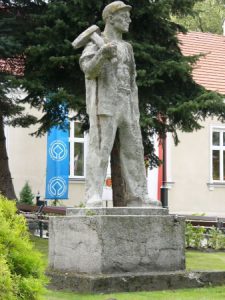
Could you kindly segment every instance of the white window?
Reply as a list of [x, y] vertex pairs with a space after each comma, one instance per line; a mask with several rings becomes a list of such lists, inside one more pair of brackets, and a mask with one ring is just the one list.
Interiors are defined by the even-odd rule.
[[211, 131], [211, 181], [220, 183], [224, 183], [225, 181], [225, 127], [220, 126], [222, 127], [213, 127]]
[[70, 123], [70, 136], [69, 140], [70, 144], [70, 178], [81, 179], [85, 179], [86, 173], [85, 165], [86, 157], [86, 146], [87, 142], [86, 141], [87, 137], [85, 133], [80, 132], [81, 124], [78, 122], [73, 121], [71, 122]]

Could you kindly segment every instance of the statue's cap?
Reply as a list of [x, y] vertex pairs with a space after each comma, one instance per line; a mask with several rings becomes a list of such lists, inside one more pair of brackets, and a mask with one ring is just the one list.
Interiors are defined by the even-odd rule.
[[126, 5], [124, 2], [120, 1], [115, 1], [111, 3], [105, 7], [102, 13], [102, 17], [104, 21], [106, 20], [109, 15], [114, 13], [122, 9], [126, 9], [131, 10], [132, 7], [130, 5]]

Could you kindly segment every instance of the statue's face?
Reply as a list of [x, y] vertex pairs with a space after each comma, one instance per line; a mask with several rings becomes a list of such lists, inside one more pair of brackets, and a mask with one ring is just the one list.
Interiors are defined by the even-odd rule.
[[129, 26], [131, 22], [130, 13], [129, 11], [123, 10], [119, 10], [119, 11], [113, 14], [111, 18], [111, 24], [113, 25], [114, 29], [122, 33], [125, 33], [129, 31]]

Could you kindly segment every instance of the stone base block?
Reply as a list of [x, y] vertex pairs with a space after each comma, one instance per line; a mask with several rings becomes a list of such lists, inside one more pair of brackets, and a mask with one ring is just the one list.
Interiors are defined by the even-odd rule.
[[81, 216], [77, 215], [61, 217], [51, 217], [49, 224], [49, 254], [50, 268], [56, 270], [92, 274], [114, 274], [130, 272], [135, 273], [174, 271], [185, 270], [184, 218], [166, 215], [95, 215], [90, 210], [86, 210], [86, 215]]
[[114, 207], [110, 208], [67, 208], [66, 211], [66, 215], [69, 216], [73, 216], [77, 215], [81, 216], [94, 215], [168, 215], [168, 209], [154, 207], [156, 208], [130, 207]]
[[108, 293], [125, 292], [148, 291], [159, 290], [178, 289], [191, 288], [204, 287], [218, 285], [225, 285], [225, 272], [221, 271], [209, 272], [204, 271], [200, 272], [182, 272], [150, 273], [140, 274], [136, 273], [134, 274], [128, 273], [124, 274], [104, 275], [94, 275], [79, 274], [60, 272], [49, 271], [47, 275], [51, 278], [50, 288], [59, 290], [64, 289], [78, 292], [95, 293]]

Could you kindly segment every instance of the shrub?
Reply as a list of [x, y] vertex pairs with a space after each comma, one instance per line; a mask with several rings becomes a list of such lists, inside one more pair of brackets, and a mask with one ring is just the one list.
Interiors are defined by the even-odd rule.
[[207, 248], [211, 248], [216, 250], [225, 249], [225, 234], [219, 229], [215, 227], [214, 226], [207, 231], [207, 234], [205, 228], [201, 226], [197, 226], [197, 227], [193, 226], [190, 222], [186, 223], [185, 236], [186, 247], [190, 247], [198, 249], [203, 247]]
[[191, 223], [187, 223], [186, 226], [185, 234], [186, 240], [186, 247], [201, 248], [203, 247], [203, 242], [205, 238], [206, 229], [204, 227], [200, 226], [194, 227]]
[[31, 188], [28, 182], [26, 182], [20, 193], [20, 198], [19, 202], [22, 203], [28, 204], [31, 205], [33, 204], [34, 194], [33, 196]]
[[16, 207], [14, 202], [8, 200], [0, 194], [0, 300], [17, 300], [21, 299], [25, 300], [35, 300], [40, 299], [44, 291], [44, 286], [47, 282], [47, 279], [44, 274], [45, 269], [45, 265], [40, 253], [33, 248], [33, 245], [29, 239], [29, 234], [28, 232], [25, 218], [21, 215], [16, 214]]
[[15, 295], [13, 295], [13, 283], [9, 268], [6, 260], [1, 254], [0, 256], [0, 299], [8, 300], [15, 299]]
[[221, 249], [225, 249], [225, 236], [221, 230], [213, 226], [209, 231], [208, 246], [212, 248], [217, 250]]

